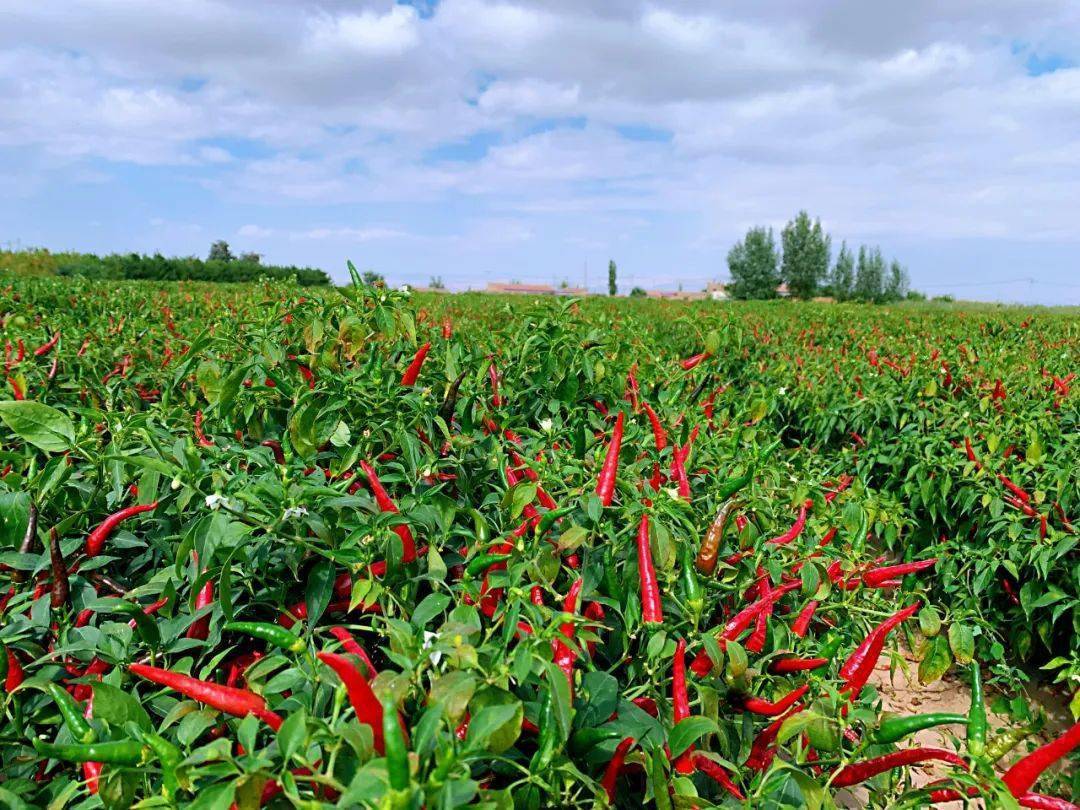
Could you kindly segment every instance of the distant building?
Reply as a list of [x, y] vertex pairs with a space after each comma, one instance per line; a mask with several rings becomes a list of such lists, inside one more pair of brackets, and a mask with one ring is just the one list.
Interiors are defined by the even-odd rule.
[[790, 291], [786, 283], [781, 283], [776, 289], [777, 296], [783, 298], [790, 297]]
[[708, 282], [706, 289], [706, 297], [712, 300], [728, 300], [730, 297], [725, 285], [719, 282]]
[[646, 290], [646, 296], [655, 299], [684, 301], [699, 300], [704, 300], [707, 294], [702, 291], [683, 291], [679, 290], [675, 291], [661, 290]]
[[549, 295], [575, 297], [587, 296], [588, 292], [585, 288], [577, 287], [561, 287], [557, 288], [546, 284], [530, 284], [495, 282], [488, 282], [485, 289], [486, 293], [500, 294]]

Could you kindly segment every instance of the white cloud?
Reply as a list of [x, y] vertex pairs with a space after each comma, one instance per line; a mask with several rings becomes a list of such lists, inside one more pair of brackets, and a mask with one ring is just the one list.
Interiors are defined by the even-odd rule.
[[[520, 244], [550, 236], [566, 244], [597, 244], [579, 220], [604, 221], [609, 242], [661, 219], [687, 221], [686, 245], [721, 244], [748, 223], [777, 221], [806, 206], [852, 237], [876, 234], [1077, 239], [1072, 211], [1080, 204], [1080, 67], [1029, 76], [1023, 62], [1033, 54], [1080, 62], [1080, 5], [1062, 0], [871, 3], [855, 0], [793, 6], [780, 0], [725, 5], [709, 0], [442, 0], [428, 17], [391, 0], [197, 0], [163, 5], [155, 0], [8, 0], [0, 33], [0, 149], [18, 151], [9, 170], [22, 196], [48, 193], [50, 177], [73, 182], [117, 164], [168, 167], [173, 178], [233, 207], [434, 206], [448, 220], [440, 232]], [[243, 237], [306, 243], [418, 241], [427, 223], [391, 213], [401, 225], [366, 224], [384, 215], [317, 214], [285, 230], [254, 210], [231, 225]], [[462, 157], [434, 161], [431, 150], [452, 145]]]

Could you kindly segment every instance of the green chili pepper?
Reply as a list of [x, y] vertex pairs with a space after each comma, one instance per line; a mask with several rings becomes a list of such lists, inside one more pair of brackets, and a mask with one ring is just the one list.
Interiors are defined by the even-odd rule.
[[97, 762], [125, 766], [133, 766], [144, 762], [149, 749], [137, 740], [126, 740], [102, 742], [87, 744], [71, 744], [61, 745], [53, 744], [34, 738], [33, 744], [39, 755], [58, 760], [76, 762]]
[[306, 647], [305, 642], [292, 631], [278, 625], [261, 622], [236, 621], [224, 624], [224, 630], [246, 634], [264, 641], [286, 651], [297, 653], [303, 651]]
[[72, 736], [78, 743], [85, 744], [92, 743], [96, 738], [96, 733], [94, 729], [85, 717], [83, 711], [69, 693], [58, 684], [50, 683], [47, 688], [48, 693], [56, 703], [67, 727]]
[[488, 526], [487, 522], [481, 513], [474, 508], [469, 510], [474, 522], [474, 528], [477, 539], [481, 545], [486, 544], [488, 540], [489, 534]]
[[573, 506], [567, 506], [545, 512], [536, 526], [535, 533], [538, 536], [545, 534], [553, 525], [556, 521], [571, 513], [577, 507]]
[[475, 557], [469, 562], [466, 568], [466, 574], [471, 577], [475, 577], [487, 570], [491, 565], [502, 562], [506, 562], [510, 556], [509, 554], [502, 554], [492, 553], [490, 554], [482, 554]]
[[833, 634], [831, 630], [824, 636], [821, 648], [818, 653], [818, 657], [831, 658], [835, 655], [842, 643], [842, 639], [839, 635]]
[[760, 465], [766, 463], [773, 454], [777, 448], [781, 446], [782, 441], [778, 439], [759, 452], [757, 462]]
[[541, 773], [549, 767], [554, 757], [558, 735], [558, 730], [553, 700], [550, 688], [545, 691], [542, 699], [538, 721], [539, 731], [538, 747], [530, 763], [530, 772], [535, 773]]
[[176, 769], [183, 756], [180, 749], [164, 738], [154, 733], [144, 733], [143, 736], [147, 744], [156, 756], [161, 764], [163, 781], [162, 788], [162, 794], [167, 798], [173, 798], [179, 786], [176, 774]]
[[700, 621], [704, 608], [705, 601], [701, 584], [699, 580], [694, 560], [687, 545], [683, 544], [680, 549], [680, 582], [682, 586], [684, 600], [696, 626]]
[[1005, 756], [1022, 741], [1040, 729], [1042, 725], [1041, 718], [1040, 720], [1004, 731], [994, 736], [986, 746], [984, 758], [990, 764], [996, 763]]
[[876, 744], [887, 744], [894, 743], [915, 732], [942, 725], [951, 724], [962, 724], [967, 719], [963, 714], [939, 712], [908, 716], [884, 716], [877, 728], [872, 731], [869, 736], [871, 741]]
[[654, 752], [651, 760], [649, 777], [657, 810], [672, 810], [672, 801], [669, 793], [666, 766], [667, 758], [662, 748], [657, 748]]
[[716, 499], [721, 500], [725, 500], [749, 484], [752, 479], [756, 469], [755, 463], [751, 463], [747, 470], [743, 475], [727, 479], [724, 483], [722, 483], [715, 494]]
[[618, 729], [609, 728], [585, 727], [574, 732], [569, 741], [569, 748], [575, 755], [580, 756], [602, 743], [609, 740], [620, 740], [626, 735]]
[[407, 807], [411, 782], [410, 768], [406, 744], [399, 721], [396, 703], [390, 699], [384, 699], [382, 703], [382, 728], [384, 744], [384, 752], [390, 787], [392, 794], [391, 802], [393, 807]]
[[984, 702], [980, 667], [978, 661], [973, 661], [971, 665], [972, 680], [971, 685], [971, 700], [969, 712], [967, 716], [967, 744], [968, 752], [972, 757], [981, 758], [986, 752], [987, 715]]

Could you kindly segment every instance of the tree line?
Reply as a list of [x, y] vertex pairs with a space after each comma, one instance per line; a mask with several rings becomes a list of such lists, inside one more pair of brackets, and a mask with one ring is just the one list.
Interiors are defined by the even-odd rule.
[[256, 281], [264, 277], [282, 281], [293, 277], [300, 286], [318, 286], [330, 284], [330, 279], [324, 271], [315, 268], [262, 264], [259, 254], [246, 252], [234, 257], [226, 242], [220, 241], [213, 244], [206, 260], [195, 257], [166, 257], [160, 254], [144, 255], [135, 253], [100, 256], [92, 254], [65, 254], [55, 269], [55, 274], [63, 276], [79, 276], [104, 280], [191, 281], [240, 283]]
[[727, 261], [732, 281], [728, 290], [735, 299], [769, 299], [779, 296], [778, 287], [785, 284], [790, 295], [803, 300], [827, 295], [839, 301], [851, 300], [872, 303], [884, 303], [923, 296], [910, 290], [907, 270], [895, 259], [887, 263], [878, 247], [860, 246], [856, 255], [842, 242], [835, 263], [831, 263], [831, 238], [823, 229], [818, 218], [812, 221], [806, 211], [801, 212], [781, 230], [781, 250], [777, 247], [772, 228], [754, 227], [728, 252]]

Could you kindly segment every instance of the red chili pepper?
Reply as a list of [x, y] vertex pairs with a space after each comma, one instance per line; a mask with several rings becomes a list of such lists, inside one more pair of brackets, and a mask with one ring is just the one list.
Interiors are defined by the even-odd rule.
[[443, 320], [442, 325], [442, 335], [443, 339], [448, 340], [452, 337], [452, 324], [449, 318]]
[[492, 406], [495, 408], [501, 407], [503, 401], [499, 391], [499, 374], [494, 362], [489, 364], [488, 371], [489, 380], [492, 390]]
[[61, 332], [58, 330], [51, 339], [37, 347], [33, 352], [34, 356], [39, 357], [45, 355], [54, 348], [60, 338]]
[[330, 631], [342, 644], [344, 650], [349, 653], [359, 658], [367, 670], [366, 676], [369, 680], [377, 675], [377, 671], [365, 650], [355, 639], [349, 631], [343, 627], [338, 626], [330, 628]]
[[789, 658], [777, 659], [770, 663], [769, 668], [769, 672], [775, 674], [789, 674], [817, 669], [827, 665], [830, 659], [825, 658], [809, 658], [787, 657]]
[[149, 504], [128, 506], [107, 517], [100, 525], [90, 532], [86, 541], [86, 553], [88, 557], [94, 557], [101, 553], [107, 539], [121, 522], [136, 515], [154, 510], [158, 505], [158, 500]]
[[757, 715], [773, 717], [783, 714], [801, 698], [809, 689], [809, 684], [804, 684], [790, 692], [779, 700], [774, 702], [767, 701], [756, 697], [748, 697], [742, 700], [742, 706], [745, 710]]
[[863, 582], [869, 587], [876, 587], [887, 581], [895, 579], [930, 568], [937, 563], [937, 558], [931, 558], [925, 560], [876, 568], [866, 571], [862, 576]]
[[373, 732], [375, 750], [381, 755], [384, 751], [384, 742], [382, 721], [383, 717], [382, 705], [368, 683], [350, 660], [340, 654], [321, 652], [316, 656], [334, 671], [345, 685], [349, 700], [359, 722], [369, 725]]
[[639, 385], [635, 375], [637, 364], [635, 363], [630, 369], [627, 376], [626, 389], [624, 398], [629, 401], [634, 412], [639, 411]]
[[802, 609], [792, 627], [792, 631], [794, 635], [800, 638], [805, 637], [810, 623], [820, 602], [816, 600], [810, 600]]
[[806, 522], [808, 510], [812, 507], [813, 503], [812, 499], [807, 499], [800, 507], [796, 520], [792, 527], [782, 534], [767, 541], [769, 544], [784, 545], [789, 544], [801, 534]]
[[14, 377], [8, 376], [7, 380], [12, 390], [12, 396], [15, 401], [23, 401], [25, 398], [24, 393], [18, 381]]
[[194, 416], [194, 434], [199, 446], [204, 447], [210, 447], [214, 446], [214, 442], [206, 437], [203, 431], [202, 425], [203, 421], [203, 414], [201, 410], [197, 410]]
[[[214, 584], [211, 579], [207, 579], [196, 596], [194, 603], [194, 612], [198, 612], [211, 605], [214, 599]], [[204, 615], [191, 624], [186, 634], [188, 639], [206, 640], [209, 634], [210, 622], [210, 615]], [[193, 556], [196, 567], [198, 566], [198, 554], [193, 552]]]
[[[673, 658], [672, 692], [673, 714], [673, 723], [677, 724], [690, 716], [690, 707], [687, 689], [685, 656], [686, 646], [685, 639], [679, 638]], [[693, 745], [676, 759], [675, 766], [677, 772], [686, 775], [693, 773], [694, 769], [692, 759]]]
[[671, 466], [672, 476], [677, 483], [678, 494], [680, 498], [690, 500], [690, 487], [683, 458], [676, 448], [676, 452], [673, 453]]
[[[399, 509], [384, 489], [374, 469], [368, 462], [361, 460], [360, 465], [369, 483], [370, 489], [381, 512], [398, 513]], [[401, 539], [403, 547], [402, 562], [411, 564], [416, 558], [416, 551], [414, 538], [408, 526], [398, 525], [392, 529]]]
[[1080, 745], [1080, 723], [1076, 723], [1060, 737], [1042, 746], [1018, 761], [1003, 775], [1002, 780], [1015, 798], [1027, 793], [1046, 769], [1064, 757]]
[[624, 766], [626, 755], [637, 741], [632, 737], [626, 737], [617, 746], [610, 761], [606, 767], [601, 783], [607, 795], [609, 802], [613, 802], [615, 797], [617, 779]]
[[897, 767], [906, 766], [928, 761], [942, 761], [960, 767], [967, 767], [964, 759], [951, 751], [935, 748], [911, 748], [892, 752], [888, 754], [849, 765], [839, 770], [831, 782], [833, 787], [849, 787]]
[[845, 684], [840, 691], [849, 693], [850, 700], [855, 700], [861, 692], [872, 672], [883, 649], [888, 635], [901, 623], [915, 614], [921, 604], [917, 602], [912, 605], [896, 613], [885, 620], [873, 629], [853, 652], [841, 667], [839, 677], [845, 680]]
[[411, 386], [415, 384], [422, 367], [425, 359], [431, 347], [430, 342], [426, 342], [419, 348], [414, 357], [401, 378], [401, 386]]
[[714, 761], [699, 753], [694, 756], [693, 763], [696, 769], [712, 779], [731, 795], [741, 801], [745, 801], [745, 796], [733, 782], [725, 769]]
[[175, 690], [186, 696], [233, 716], [242, 717], [252, 714], [265, 722], [276, 732], [280, 727], [283, 718], [267, 709], [265, 700], [260, 696], [248, 690], [234, 688], [211, 682], [199, 680], [189, 676], [152, 666], [134, 663], [129, 665], [128, 669], [132, 674], [158, 684]]
[[1033, 808], [1036, 810], [1080, 810], [1077, 805], [1064, 799], [1033, 793], [1026, 793], [1016, 798], [1020, 806], [1026, 808]]
[[1029, 504], [1031, 497], [1025, 490], [1013, 482], [1003, 474], [999, 473], [998, 477], [1004, 486], [1018, 498], [1026, 504]]
[[621, 410], [617, 416], [616, 421], [599, 476], [595, 493], [600, 497], [602, 505], [606, 507], [611, 505], [615, 491], [616, 477], [624, 427], [624, 414]]
[[23, 683], [25, 677], [23, 668], [17, 655], [10, 648], [6, 649], [7, 663], [8, 664], [4, 687], [6, 692], [10, 693]]
[[642, 513], [637, 539], [637, 552], [640, 586], [640, 594], [643, 622], [647, 624], [658, 624], [663, 622], [662, 604], [656, 574], [653, 564], [649, 539], [649, 519], [647, 513]]
[[[553, 639], [552, 644], [554, 662], [566, 676], [571, 693], [573, 692], [573, 673], [574, 665], [577, 655], [576, 651], [558, 639]], [[563, 601], [563, 612], [571, 614], [576, 613], [578, 599], [583, 585], [583, 579], [579, 578], [572, 585]], [[560, 632], [563, 637], [573, 640], [574, 636], [574, 623], [567, 621], [560, 626]]]
[[660, 422], [659, 418], [653, 408], [646, 402], [642, 402], [642, 406], [650, 422], [653, 431], [654, 441], [657, 452], [662, 451], [667, 445], [667, 434]]
[[710, 352], [702, 352], [702, 353], [695, 355], [681, 361], [681, 367], [685, 370], [691, 370], [705, 360], [712, 356]]

